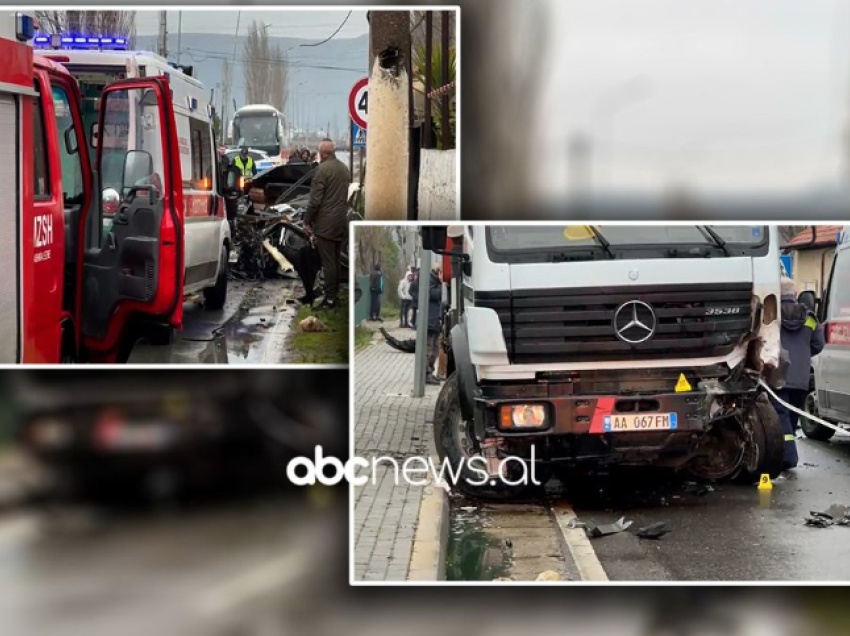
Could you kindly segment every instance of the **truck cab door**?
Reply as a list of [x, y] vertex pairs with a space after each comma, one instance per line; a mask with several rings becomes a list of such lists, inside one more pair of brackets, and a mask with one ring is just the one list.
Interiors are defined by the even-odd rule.
[[97, 146], [95, 165], [95, 196], [86, 218], [80, 313], [79, 320], [87, 348], [105, 352], [116, 350], [130, 317], [178, 328], [182, 323], [183, 263], [183, 216], [182, 185], [176, 129], [168, 80], [163, 77], [122, 80], [108, 85], [100, 96], [98, 129], [91, 131]]

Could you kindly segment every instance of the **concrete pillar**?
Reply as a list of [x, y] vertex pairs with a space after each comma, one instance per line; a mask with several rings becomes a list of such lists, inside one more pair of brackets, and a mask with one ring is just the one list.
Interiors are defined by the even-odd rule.
[[370, 13], [371, 65], [369, 82], [365, 214], [367, 220], [403, 220], [407, 218], [409, 165], [409, 90], [408, 57], [410, 49], [410, 20], [408, 12], [394, 11], [375, 11]]

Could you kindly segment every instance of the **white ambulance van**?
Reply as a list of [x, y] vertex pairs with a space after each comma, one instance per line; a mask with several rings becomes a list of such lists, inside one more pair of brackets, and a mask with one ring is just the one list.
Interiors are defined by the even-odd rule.
[[[51, 49], [40, 52], [46, 57], [64, 65], [78, 82], [82, 96], [83, 118], [89, 144], [98, 143], [97, 119], [100, 96], [105, 86], [117, 80], [163, 76], [167, 77], [170, 87], [178, 142], [183, 191], [185, 293], [204, 292], [207, 308], [216, 309], [222, 307], [226, 298], [228, 256], [231, 244], [230, 228], [226, 220], [223, 198], [220, 193], [217, 147], [212, 124], [213, 112], [209, 96], [201, 82], [171, 65], [163, 58], [151, 52], [121, 50], [122, 40], [117, 38], [60, 36], [39, 35], [35, 39], [35, 47]], [[101, 167], [103, 187], [120, 184], [124, 152], [116, 152], [114, 166], [109, 160], [110, 132], [105, 130], [99, 142], [104, 144], [104, 159]]]

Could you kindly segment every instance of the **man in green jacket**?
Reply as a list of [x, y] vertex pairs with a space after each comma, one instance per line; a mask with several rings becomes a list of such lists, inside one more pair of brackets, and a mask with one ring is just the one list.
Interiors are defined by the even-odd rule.
[[336, 158], [334, 144], [330, 139], [324, 139], [319, 146], [320, 163], [312, 179], [310, 198], [305, 217], [305, 228], [315, 236], [315, 244], [321, 258], [325, 281], [325, 297], [321, 307], [337, 308], [338, 302], [340, 251], [347, 234], [347, 207], [348, 189], [350, 182], [348, 168]]

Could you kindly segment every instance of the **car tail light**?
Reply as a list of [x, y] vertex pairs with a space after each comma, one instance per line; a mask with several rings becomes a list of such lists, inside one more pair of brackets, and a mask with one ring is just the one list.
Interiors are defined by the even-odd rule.
[[120, 433], [124, 420], [122, 414], [117, 409], [107, 409], [102, 412], [95, 425], [93, 433], [93, 440], [96, 446], [107, 448], [114, 445], [117, 437]]

